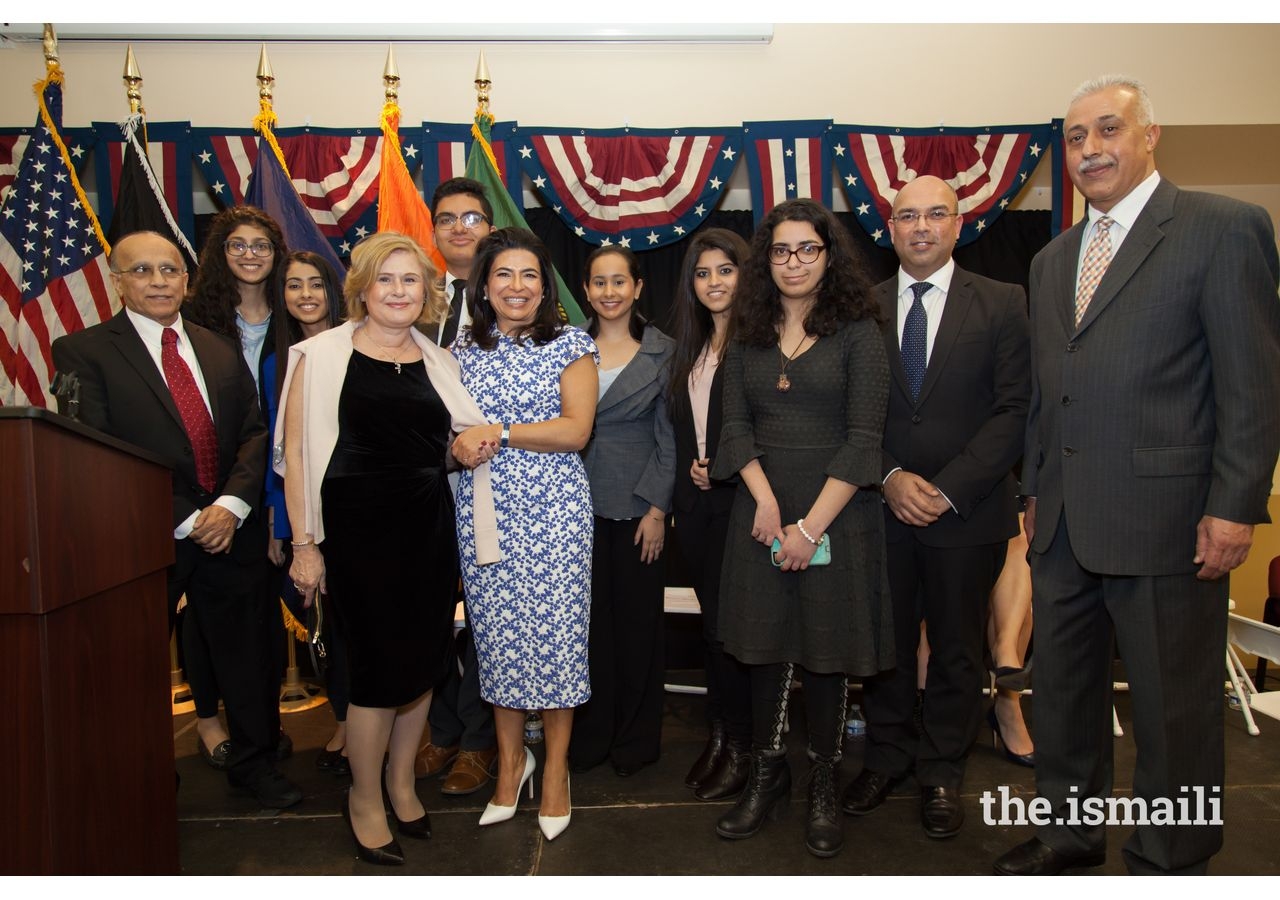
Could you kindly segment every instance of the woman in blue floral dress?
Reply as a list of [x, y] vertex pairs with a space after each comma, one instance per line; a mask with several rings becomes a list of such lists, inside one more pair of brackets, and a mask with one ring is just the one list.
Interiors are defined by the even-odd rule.
[[[493, 824], [513, 817], [519, 793], [535, 768], [533, 756], [522, 746], [525, 711], [543, 709], [546, 756], [539, 824], [549, 840], [569, 825], [570, 805], [567, 753], [574, 708], [590, 698], [587, 653], [593, 523], [591, 493], [578, 451], [587, 443], [594, 418], [597, 388], [595, 345], [583, 331], [560, 323], [554, 277], [544, 245], [528, 230], [511, 228], [495, 231], [480, 243], [468, 295], [473, 303], [471, 328], [454, 345], [464, 384], [490, 423], [461, 431], [452, 451], [464, 468], [457, 495], [458, 538], [469, 620], [476, 645], [482, 696], [493, 704], [499, 751], [497, 786], [479, 824]], [[477, 557], [474, 467], [488, 461], [498, 529], [500, 560], [481, 564]]]

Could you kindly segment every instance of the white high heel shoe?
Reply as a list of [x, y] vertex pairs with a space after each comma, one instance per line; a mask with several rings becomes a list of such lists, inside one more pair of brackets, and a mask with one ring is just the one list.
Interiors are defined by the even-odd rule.
[[[526, 755], [525, 764], [518, 789], [516, 803], [511, 806], [498, 805], [492, 802], [488, 803], [479, 821], [479, 826], [485, 826], [509, 820], [514, 816], [517, 808], [520, 794], [536, 768], [536, 761], [531, 751], [526, 746], [525, 751]], [[533, 784], [529, 782], [529, 798], [533, 799]]]
[[569, 812], [562, 816], [546, 816], [539, 814], [538, 819], [539, 826], [543, 834], [548, 841], [554, 840], [558, 836], [567, 828], [570, 822], [572, 811], [571, 802], [571, 785], [567, 775], [566, 781], [567, 793], [570, 794], [569, 799], [570, 807]]

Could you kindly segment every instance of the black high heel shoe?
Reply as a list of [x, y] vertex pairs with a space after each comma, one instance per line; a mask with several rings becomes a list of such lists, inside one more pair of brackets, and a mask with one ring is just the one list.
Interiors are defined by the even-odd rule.
[[998, 739], [1003, 748], [1004, 754], [1009, 761], [1015, 764], [1034, 769], [1035, 763], [1035, 753], [1017, 754], [1010, 750], [1004, 738], [993, 704], [987, 711], [987, 721], [992, 731], [993, 746], [995, 746]]
[[999, 667], [994, 669], [995, 681], [996, 686], [1001, 689], [1020, 692], [1030, 687], [1031, 679], [1032, 660], [1028, 659], [1025, 665], [1020, 667]]
[[386, 805], [390, 812], [399, 833], [415, 839], [424, 840], [431, 838], [432, 834], [429, 815], [425, 810], [422, 816], [414, 820], [404, 821], [399, 818], [388, 790], [386, 783], [386, 774], [384, 769], [382, 787]]
[[360, 859], [365, 862], [376, 865], [392, 866], [405, 864], [405, 859], [402, 848], [394, 838], [386, 844], [375, 848], [371, 848], [364, 846], [356, 835], [349, 808], [349, 792], [344, 797], [342, 808], [343, 816], [348, 825]]

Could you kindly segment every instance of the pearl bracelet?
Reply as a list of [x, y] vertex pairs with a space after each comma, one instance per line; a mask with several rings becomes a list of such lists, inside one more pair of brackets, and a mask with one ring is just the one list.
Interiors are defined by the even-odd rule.
[[291, 546], [295, 548], [303, 547], [308, 546], [314, 546], [315, 544], [314, 539], [309, 539], [301, 542], [293, 541], [291, 539]]
[[799, 519], [796, 524], [801, 534], [813, 545], [817, 546], [820, 542], [812, 537], [804, 527], [803, 523], [803, 519]]

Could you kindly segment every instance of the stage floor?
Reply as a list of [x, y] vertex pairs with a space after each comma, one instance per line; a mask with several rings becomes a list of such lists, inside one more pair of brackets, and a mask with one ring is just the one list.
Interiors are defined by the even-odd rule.
[[[492, 789], [459, 799], [442, 796], [436, 779], [418, 781], [419, 794], [431, 817], [434, 835], [429, 841], [401, 840], [408, 862], [401, 868], [380, 868], [359, 862], [339, 810], [348, 781], [315, 768], [315, 756], [332, 731], [329, 705], [282, 717], [296, 750], [280, 767], [305, 792], [304, 802], [285, 812], [258, 809], [251, 798], [230, 793], [223, 775], [208, 768], [197, 754], [193, 714], [174, 718], [176, 761], [181, 780], [178, 802], [181, 865], [184, 875], [296, 875], [658, 875], [937, 875], [990, 874], [992, 859], [1034, 832], [1030, 826], [985, 825], [979, 795], [1003, 785], [1026, 799], [1034, 796], [1033, 771], [1007, 762], [984, 727], [972, 751], [964, 791], [967, 819], [961, 834], [948, 841], [928, 840], [919, 825], [919, 789], [910, 782], [869, 817], [845, 819], [845, 848], [837, 858], [822, 860], [809, 855], [804, 846], [805, 797], [801, 779], [805, 771], [802, 698], [795, 698], [789, 746], [795, 785], [790, 811], [750, 840], [731, 842], [716, 837], [713, 824], [730, 803], [700, 803], [682, 782], [705, 737], [702, 696], [667, 694], [661, 761], [630, 777], [621, 779], [607, 765], [573, 778], [574, 821], [554, 844], [543, 840], [536, 823], [537, 802], [525, 798], [513, 821], [482, 829], [476, 823]], [[1280, 862], [1273, 842], [1280, 799], [1280, 721], [1259, 715], [1260, 737], [1248, 736], [1239, 711], [1226, 710], [1227, 783], [1223, 790], [1226, 845], [1210, 865], [1212, 874], [1278, 874]], [[1135, 748], [1128, 734], [1115, 740], [1116, 792], [1129, 793]], [[1123, 874], [1121, 848], [1130, 828], [1109, 827], [1107, 864], [1087, 874]], [[842, 762], [841, 789], [860, 770], [861, 762], [856, 750]], [[1116, 698], [1121, 725], [1128, 728], [1128, 694]], [[699, 681], [699, 672], [672, 672], [669, 681]]]

